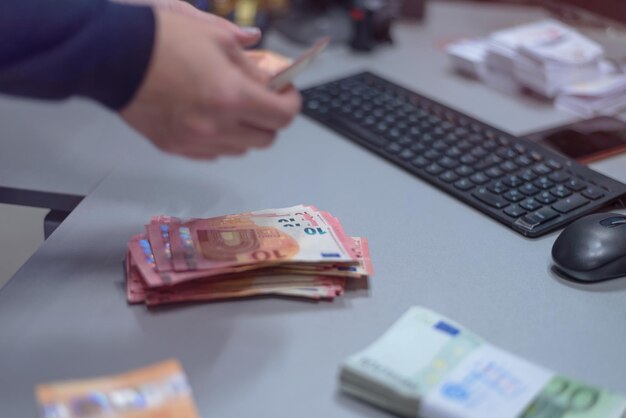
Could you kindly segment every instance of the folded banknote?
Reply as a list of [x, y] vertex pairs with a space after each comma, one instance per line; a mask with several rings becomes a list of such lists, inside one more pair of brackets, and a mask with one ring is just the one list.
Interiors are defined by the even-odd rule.
[[161, 418], [199, 418], [198, 414], [187, 379], [181, 366], [175, 359], [118, 375], [82, 380], [76, 380], [43, 384], [37, 386], [35, 390], [41, 418]]

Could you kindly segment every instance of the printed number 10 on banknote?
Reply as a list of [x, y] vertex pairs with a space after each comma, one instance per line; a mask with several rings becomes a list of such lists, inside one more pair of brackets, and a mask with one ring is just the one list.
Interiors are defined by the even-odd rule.
[[341, 227], [332, 217], [320, 212], [286, 215], [253, 215], [195, 220], [174, 227], [175, 234], [170, 235], [174, 269], [178, 271], [202, 269], [221, 268], [253, 263], [316, 262], [324, 263], [331, 262], [356, 263], [356, 257], [351, 249], [351, 238], [347, 236]]

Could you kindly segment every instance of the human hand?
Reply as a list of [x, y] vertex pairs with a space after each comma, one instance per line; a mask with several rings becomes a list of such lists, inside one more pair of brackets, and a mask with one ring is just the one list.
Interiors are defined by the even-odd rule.
[[213, 27], [200, 20], [156, 9], [157, 31], [152, 60], [146, 76], [135, 98], [120, 113], [125, 121], [150, 139], [156, 146], [164, 151], [193, 158], [212, 159], [221, 155], [240, 155], [248, 149], [270, 146], [278, 130], [287, 126], [299, 111], [301, 103], [299, 94], [293, 87], [279, 93], [268, 90], [269, 75], [255, 67], [252, 60], [247, 58], [235, 35], [230, 31]]
[[255, 44], [260, 40], [261, 32], [257, 27], [242, 28], [224, 18], [200, 10], [188, 3], [182, 0], [112, 0], [113, 2], [137, 5], [144, 5], [149, 6], [160, 11], [178, 14], [199, 20], [208, 24], [213, 27], [222, 29], [230, 33], [244, 46], [250, 46]]

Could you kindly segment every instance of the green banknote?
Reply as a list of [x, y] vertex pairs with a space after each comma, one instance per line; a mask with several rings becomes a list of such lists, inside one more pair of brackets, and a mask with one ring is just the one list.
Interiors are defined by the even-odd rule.
[[623, 418], [626, 407], [626, 399], [622, 396], [557, 375], [544, 388], [520, 418]]

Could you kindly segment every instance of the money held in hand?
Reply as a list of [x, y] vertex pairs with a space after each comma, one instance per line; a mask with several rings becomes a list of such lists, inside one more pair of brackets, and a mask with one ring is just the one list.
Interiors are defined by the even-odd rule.
[[150, 418], [158, 417], [165, 418], [199, 418], [187, 379], [178, 361], [171, 360], [115, 376], [102, 377], [88, 380], [78, 380], [37, 385], [36, 394], [39, 405], [39, 417], [44, 418]]
[[626, 412], [626, 397], [567, 378], [491, 345], [458, 324], [432, 311], [415, 306], [409, 310], [380, 338], [364, 350], [348, 358], [341, 367], [340, 380], [341, 389], [354, 396], [402, 416], [410, 417], [439, 418], [622, 418]]
[[355, 282], [356, 287], [365, 287], [373, 272], [367, 238], [348, 236], [337, 218], [312, 206], [299, 205], [293, 207], [199, 219], [184, 220], [167, 216], [154, 217], [146, 227], [145, 233], [131, 238], [125, 264], [127, 283], [127, 298], [130, 303], [144, 303], [149, 306], [180, 302], [205, 301], [266, 295], [274, 295], [312, 299], [331, 299], [343, 294], [348, 282]]

